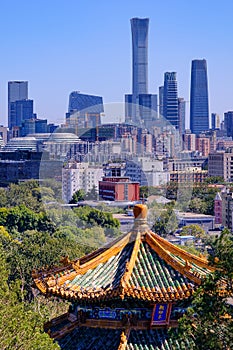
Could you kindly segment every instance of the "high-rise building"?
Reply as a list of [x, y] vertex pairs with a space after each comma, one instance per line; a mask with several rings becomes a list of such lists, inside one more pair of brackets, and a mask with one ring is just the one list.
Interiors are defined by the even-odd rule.
[[[18, 100], [14, 102], [11, 102], [11, 116], [13, 116], [16, 122], [15, 126], [17, 127], [21, 127], [23, 122], [26, 120], [31, 119], [34, 117], [33, 108], [33, 100], [27, 99], [21, 99], [23, 100]], [[13, 124], [12, 127], [14, 127]]]
[[179, 125], [178, 106], [178, 100], [177, 83], [176, 72], [166, 72], [164, 75], [164, 83], [163, 104], [163, 116], [177, 129], [179, 129]]
[[139, 94], [148, 94], [148, 40], [149, 18], [140, 19], [142, 18], [131, 18], [132, 44], [132, 53], [133, 57], [132, 64], [133, 65], [132, 70], [133, 74], [132, 89], [132, 93], [135, 98], [138, 98]]
[[15, 126], [19, 126], [17, 124], [15, 110], [15, 105], [11, 103], [22, 100], [27, 100], [28, 98], [28, 82], [26, 81], [11, 81], [9, 82], [8, 83], [8, 126], [10, 130]]
[[190, 104], [190, 128], [193, 133], [198, 134], [209, 129], [209, 114], [208, 91], [207, 67], [207, 63], [205, 59], [201, 60], [193, 60], [191, 70], [191, 81]]
[[220, 129], [220, 118], [218, 114], [216, 113], [212, 113], [211, 116], [211, 126], [212, 130]]
[[89, 128], [94, 127], [101, 124], [101, 113], [104, 113], [103, 101], [102, 97], [93, 95], [81, 94], [78, 90], [70, 93], [69, 99], [69, 103], [68, 112], [66, 115], [66, 120], [68, 125], [72, 127], [80, 127], [85, 128], [85, 127]]
[[229, 137], [233, 137], [233, 111], [229, 111], [225, 113], [224, 114], [224, 127], [226, 131], [227, 136]]
[[178, 109], [179, 125], [179, 129], [180, 135], [184, 135], [185, 131], [185, 106], [186, 102], [185, 102], [184, 98], [178, 98]]
[[162, 116], [163, 116], [163, 112], [164, 100], [164, 86], [160, 86], [159, 89], [159, 115]]
[[131, 123], [141, 124], [142, 121], [147, 124], [149, 122], [157, 118], [157, 95], [152, 94], [148, 94], [148, 40], [149, 18], [132, 18], [131, 21], [132, 43], [132, 94], [125, 95], [125, 114], [126, 122]]

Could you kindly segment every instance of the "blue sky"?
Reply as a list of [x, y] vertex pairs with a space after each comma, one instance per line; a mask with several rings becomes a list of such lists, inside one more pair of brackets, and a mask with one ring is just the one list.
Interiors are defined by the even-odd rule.
[[0, 0], [0, 46], [1, 50], [0, 61], [0, 124], [7, 124], [7, 82], [11, 80], [29, 80], [29, 98], [34, 99], [35, 111], [38, 117], [61, 123], [67, 110], [69, 93], [74, 90], [103, 96], [105, 103], [122, 103], [125, 93], [131, 93], [131, 44], [130, 17], [149, 17], [149, 89], [151, 93], [158, 93], [158, 87], [163, 84], [164, 71], [177, 71], [178, 95], [189, 101], [191, 59], [207, 59], [209, 87], [210, 112], [217, 112], [222, 117], [223, 113], [233, 109], [233, 29], [232, 21], [233, 0], [197, 0], [193, 1], [183, 0], [123, 0], [102, 1], [88, 0], [39, 0], [35, 1], [23, 0]]

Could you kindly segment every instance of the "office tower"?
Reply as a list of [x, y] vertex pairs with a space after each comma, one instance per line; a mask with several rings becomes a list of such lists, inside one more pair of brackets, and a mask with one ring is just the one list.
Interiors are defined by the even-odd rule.
[[205, 59], [201, 60], [193, 60], [191, 70], [191, 81], [190, 104], [190, 126], [192, 133], [198, 134], [209, 129], [209, 114], [208, 91], [207, 68], [207, 63]]
[[101, 124], [101, 113], [104, 113], [103, 101], [102, 97], [93, 95], [81, 94], [78, 90], [70, 93], [69, 99], [69, 103], [68, 112], [66, 115], [66, 121], [68, 126], [75, 127], [95, 127]]
[[[11, 131], [12, 127], [17, 126], [16, 119], [15, 109], [15, 105], [11, 104], [17, 101], [24, 100], [28, 99], [28, 82], [26, 81], [11, 81], [9, 82], [8, 83], [8, 126]], [[13, 112], [11, 112], [11, 109], [13, 109]]]
[[132, 122], [138, 124], [144, 123], [147, 124], [153, 120], [157, 118], [157, 95], [152, 94], [148, 94], [148, 39], [149, 19], [147, 18], [142, 19], [138, 18], [132, 18], [131, 21], [132, 45], [132, 94], [125, 95], [125, 114], [126, 122]]
[[133, 55], [132, 66], [133, 77], [132, 86], [132, 95], [137, 99], [139, 94], [148, 94], [148, 35], [149, 19], [147, 18], [143, 19], [135, 18], [131, 19], [132, 43], [132, 57]]
[[218, 114], [216, 113], [212, 113], [211, 116], [211, 126], [212, 130], [220, 129], [220, 118]]
[[11, 114], [12, 120], [15, 120], [16, 125], [12, 125], [12, 128], [16, 126], [17, 127], [21, 127], [22, 123], [26, 120], [30, 119], [34, 117], [33, 110], [33, 100], [25, 99], [21, 99], [23, 100], [18, 100], [14, 102], [11, 102]]
[[163, 116], [163, 112], [164, 98], [164, 86], [160, 86], [159, 89], [159, 115], [162, 116]]
[[178, 106], [178, 100], [177, 85], [176, 72], [166, 72], [164, 75], [164, 83], [163, 104], [164, 106], [163, 111], [163, 115], [177, 130], [179, 127]]
[[224, 127], [226, 131], [227, 136], [229, 137], [233, 137], [233, 111], [229, 111], [225, 113], [224, 114]]
[[185, 132], [185, 103], [186, 103], [184, 99], [185, 98], [178, 98], [178, 109], [179, 125], [179, 129], [180, 135], [183, 135]]

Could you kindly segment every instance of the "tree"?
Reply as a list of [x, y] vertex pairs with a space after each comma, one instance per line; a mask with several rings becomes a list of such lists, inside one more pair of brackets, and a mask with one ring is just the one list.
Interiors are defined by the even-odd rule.
[[191, 235], [197, 238], [203, 238], [206, 234], [204, 229], [198, 225], [196, 224], [191, 224], [183, 227], [181, 232], [180, 235], [183, 236]]
[[[0, 301], [1, 305], [0, 312], [0, 330], [1, 334], [0, 341], [0, 346], [1, 350], [12, 349], [37, 350], [42, 349], [59, 349], [59, 346], [53, 342], [49, 335], [44, 332], [43, 327], [45, 320], [43, 317], [45, 314], [43, 309], [40, 314], [35, 312], [33, 304], [26, 303], [19, 301], [17, 296], [20, 292], [20, 286], [17, 281], [9, 286], [8, 281], [9, 277], [9, 273], [6, 261], [6, 257], [3, 248], [0, 243], [0, 262], [1, 260], [0, 269], [1, 280], [0, 289]], [[43, 312], [43, 316], [41, 316]]]
[[70, 204], [75, 204], [79, 202], [79, 201], [83, 201], [85, 198], [85, 193], [83, 189], [81, 189], [77, 190], [73, 195], [72, 198], [69, 203]]
[[186, 338], [194, 340], [189, 349], [208, 350], [229, 350], [233, 348], [233, 311], [228, 298], [233, 296], [233, 268], [232, 264], [233, 256], [233, 238], [227, 230], [224, 230], [219, 238], [210, 243], [212, 249], [209, 258], [210, 264], [215, 268], [215, 272], [209, 274], [202, 284], [197, 290], [193, 297], [192, 304], [185, 315], [180, 319], [177, 333], [172, 335], [182, 340]]

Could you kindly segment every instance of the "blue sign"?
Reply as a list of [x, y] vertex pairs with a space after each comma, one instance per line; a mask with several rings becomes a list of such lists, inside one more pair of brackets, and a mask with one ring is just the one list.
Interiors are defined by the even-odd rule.
[[154, 307], [152, 315], [151, 324], [152, 325], [165, 325], [169, 323], [170, 316], [171, 310], [171, 304], [167, 304], [163, 303], [165, 304], [156, 304]]

